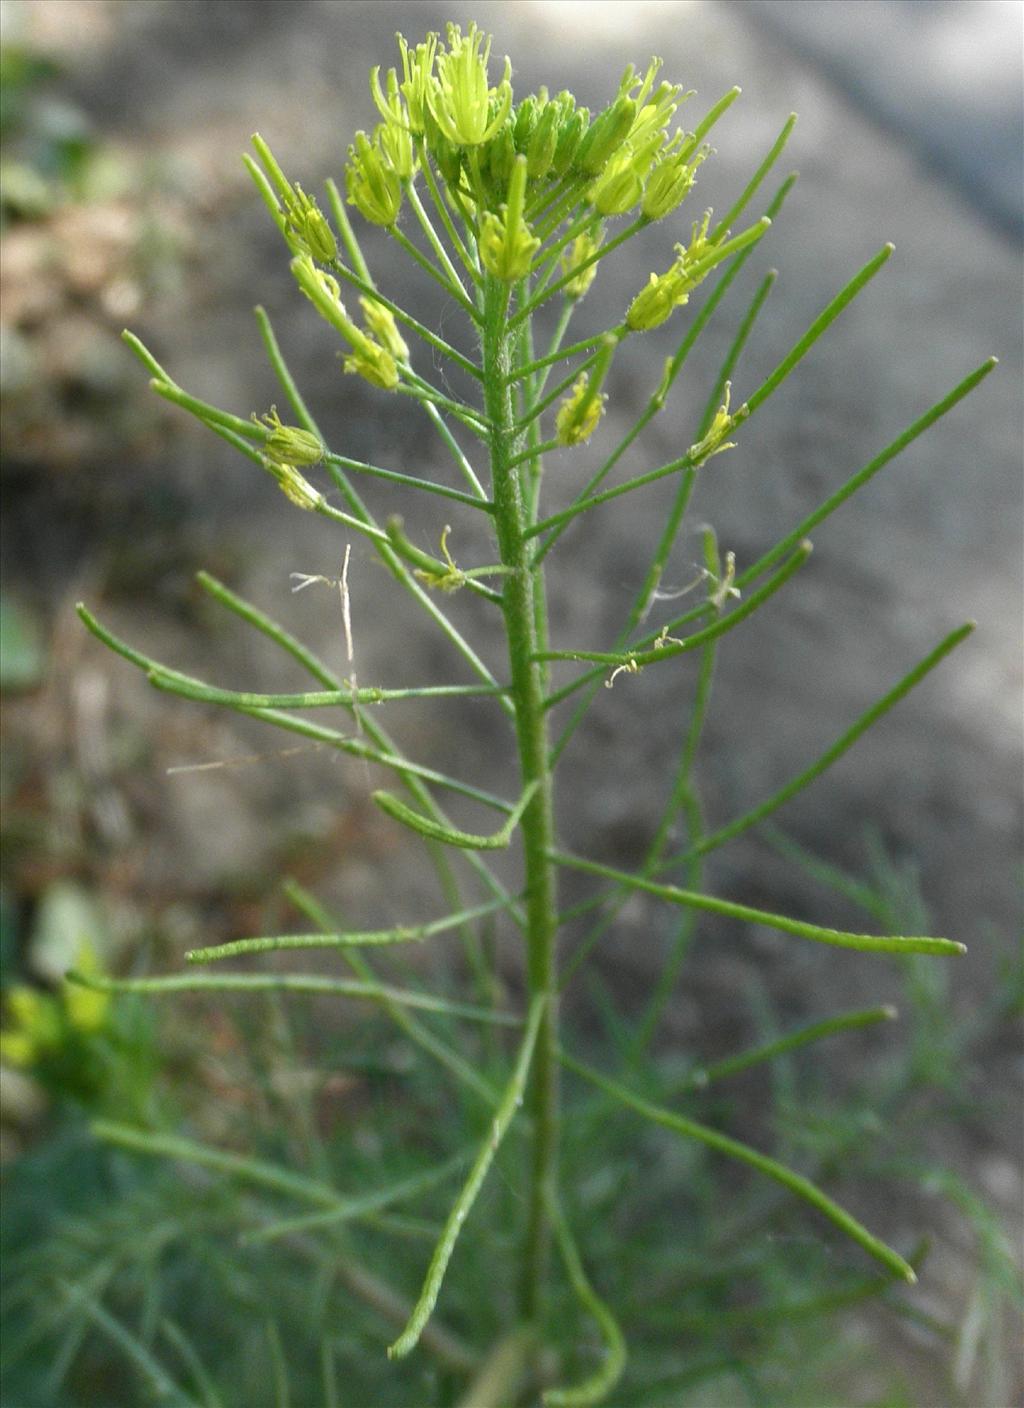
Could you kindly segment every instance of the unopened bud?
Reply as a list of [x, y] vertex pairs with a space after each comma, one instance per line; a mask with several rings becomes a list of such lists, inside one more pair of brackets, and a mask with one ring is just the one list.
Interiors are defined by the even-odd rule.
[[395, 319], [391, 311], [375, 298], [361, 296], [359, 301], [364, 313], [366, 326], [373, 338], [385, 347], [397, 361], [406, 362], [409, 356], [409, 348], [399, 332]]
[[527, 160], [521, 156], [516, 158], [509, 184], [508, 201], [501, 209], [500, 216], [488, 211], [483, 215], [479, 243], [480, 257], [485, 269], [495, 277], [507, 282], [513, 282], [529, 273], [533, 258], [540, 246], [540, 241], [533, 233], [523, 215], [525, 196]]
[[337, 245], [333, 231], [313, 198], [306, 195], [299, 184], [295, 184], [293, 201], [285, 205], [286, 228], [298, 252], [308, 252], [311, 257], [323, 263], [330, 263], [337, 256]]
[[570, 394], [562, 401], [556, 416], [556, 439], [559, 445], [570, 446], [586, 442], [597, 426], [603, 414], [607, 396], [592, 389], [587, 373], [583, 373], [574, 384]]
[[636, 117], [636, 103], [626, 95], [620, 95], [610, 107], [600, 114], [581, 141], [576, 162], [585, 174], [594, 175], [599, 173], [628, 136]]
[[396, 222], [402, 203], [402, 187], [399, 175], [379, 146], [372, 144], [364, 132], [356, 132], [354, 144], [349, 147], [349, 161], [345, 173], [348, 199], [370, 223], [390, 228]]
[[607, 164], [602, 173], [588, 190], [588, 198], [602, 215], [610, 217], [625, 213], [639, 202], [643, 193], [643, 178], [636, 165], [632, 151], [626, 145]]
[[325, 450], [317, 436], [298, 427], [282, 424], [275, 405], [270, 410], [259, 419], [252, 417], [258, 425], [261, 420], [270, 432], [263, 446], [263, 452], [267, 458], [278, 464], [303, 465], [314, 465], [322, 461]]
[[710, 153], [710, 148], [704, 146], [688, 161], [684, 160], [679, 153], [666, 155], [656, 165], [647, 182], [642, 203], [642, 214], [651, 221], [660, 220], [680, 205], [694, 185], [696, 170]]
[[715, 455], [736, 447], [735, 442], [727, 442], [725, 438], [749, 413], [745, 404], [739, 408], [735, 414], [730, 414], [731, 383], [726, 381], [723, 404], [716, 412], [708, 431], [704, 437], [689, 449], [687, 457], [692, 465], [701, 465]]
[[317, 510], [323, 502], [323, 496], [309, 484], [293, 465], [285, 463], [278, 463], [268, 458], [264, 458], [264, 465], [272, 475], [289, 500], [304, 510], [313, 511]]
[[599, 260], [591, 257], [598, 251], [604, 236], [603, 228], [599, 226], [595, 235], [585, 232], [577, 237], [563, 253], [561, 263], [563, 273], [567, 274], [585, 264], [564, 286], [565, 297], [575, 300], [582, 299], [589, 289], [596, 276]]

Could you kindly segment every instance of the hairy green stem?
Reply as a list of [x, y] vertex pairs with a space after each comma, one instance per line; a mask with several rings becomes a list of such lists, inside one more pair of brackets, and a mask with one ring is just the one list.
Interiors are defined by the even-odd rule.
[[509, 653], [510, 675], [522, 785], [536, 788], [521, 820], [525, 877], [527, 986], [531, 1000], [546, 996], [534, 1058], [529, 1097], [533, 1121], [533, 1144], [527, 1232], [520, 1289], [521, 1312], [528, 1323], [540, 1320], [550, 1238], [550, 1210], [556, 1189], [558, 1103], [556, 935], [557, 931], [556, 881], [550, 854], [554, 836], [543, 664], [537, 660], [537, 621], [543, 613], [543, 578], [532, 569], [527, 541], [527, 497], [522, 477], [515, 467], [519, 445], [514, 428], [509, 376], [513, 348], [507, 321], [508, 291], [490, 277], [485, 284], [485, 319], [483, 357], [485, 402], [491, 433], [492, 501], [501, 562], [511, 570], [504, 583], [503, 602]]

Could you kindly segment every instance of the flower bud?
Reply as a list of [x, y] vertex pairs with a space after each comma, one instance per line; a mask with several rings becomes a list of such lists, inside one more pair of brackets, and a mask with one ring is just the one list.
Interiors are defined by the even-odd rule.
[[356, 132], [355, 143], [348, 148], [349, 161], [345, 171], [348, 199], [370, 223], [390, 228], [396, 222], [402, 203], [402, 190], [400, 177], [379, 147], [372, 144], [364, 132]]
[[552, 168], [554, 176], [561, 177], [570, 169], [576, 156], [587, 127], [589, 116], [587, 109], [583, 108], [574, 111], [570, 110], [563, 116], [558, 130]]
[[643, 193], [643, 180], [634, 160], [634, 154], [626, 145], [608, 162], [601, 174], [588, 190], [588, 198], [602, 216], [610, 217], [625, 213], [639, 202]]
[[571, 392], [560, 404], [556, 417], [556, 439], [559, 445], [570, 446], [587, 441], [602, 417], [607, 396], [591, 388], [588, 373], [583, 373], [574, 384]]
[[527, 166], [527, 173], [530, 180], [543, 180], [549, 173], [554, 157], [558, 135], [558, 110], [554, 104], [548, 104], [532, 133], [526, 148]]
[[274, 478], [289, 500], [304, 510], [315, 511], [323, 502], [323, 496], [309, 484], [293, 465], [285, 463], [277, 463], [268, 458], [264, 458], [264, 466]]
[[282, 424], [275, 405], [258, 420], [254, 415], [253, 420], [259, 425], [261, 419], [270, 432], [263, 446], [263, 454], [276, 464], [305, 465], [316, 465], [324, 457], [324, 446], [314, 434], [300, 428]]
[[[577, 237], [563, 253], [561, 263], [563, 273], [568, 274], [593, 256], [601, 245], [604, 235], [603, 228], [599, 226], [595, 235], [585, 232]], [[596, 258], [564, 285], [563, 291], [566, 297], [575, 300], [582, 299], [589, 289], [596, 275], [599, 261]]]
[[701, 465], [715, 455], [736, 447], [736, 442], [727, 442], [725, 438], [749, 413], [746, 404], [742, 405], [735, 414], [730, 414], [731, 383], [726, 381], [723, 405], [717, 410], [706, 435], [689, 449], [686, 455], [692, 466]]
[[293, 201], [285, 207], [286, 232], [291, 236], [296, 252], [308, 252], [312, 258], [324, 263], [329, 263], [337, 257], [337, 246], [335, 237], [326, 219], [318, 207], [315, 200], [304, 193], [300, 185], [295, 184]]
[[491, 190], [496, 193], [495, 199], [500, 201], [500, 196], [507, 190], [517, 153], [514, 135], [514, 128], [511, 121], [506, 121], [502, 128], [491, 140], [482, 151], [481, 167]]
[[596, 175], [603, 169], [609, 159], [626, 140], [636, 118], [636, 104], [627, 96], [621, 95], [595, 121], [583, 137], [577, 154], [576, 163], [584, 174]]
[[287, 179], [268, 145], [259, 134], [253, 134], [252, 142], [260, 162], [259, 167], [247, 157], [246, 162], [293, 254], [306, 254], [322, 262], [329, 263], [337, 256], [337, 246], [333, 232], [313, 198], [306, 195], [299, 184], [293, 186]]
[[507, 204], [502, 206], [500, 215], [485, 211], [482, 218], [479, 241], [480, 257], [485, 269], [495, 277], [507, 282], [513, 282], [529, 273], [534, 255], [540, 247], [540, 241], [533, 233], [523, 215], [525, 196], [527, 160], [520, 155], [515, 161], [509, 185]]
[[360, 296], [359, 302], [364, 312], [366, 326], [373, 338], [387, 349], [396, 360], [402, 362], [407, 361], [409, 356], [409, 348], [399, 332], [393, 314], [377, 299]]
[[681, 152], [664, 153], [648, 179], [642, 203], [642, 214], [651, 221], [659, 220], [679, 206], [694, 185], [696, 170], [710, 153], [710, 147], [704, 146], [687, 162]]
[[531, 137], [538, 123], [543, 106], [535, 94], [530, 94], [518, 104], [515, 115], [514, 132], [514, 139], [517, 152], [525, 154]]

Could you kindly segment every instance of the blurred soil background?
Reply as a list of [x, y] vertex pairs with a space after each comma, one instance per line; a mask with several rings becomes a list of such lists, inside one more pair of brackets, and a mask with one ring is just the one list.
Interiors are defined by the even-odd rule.
[[[658, 418], [620, 470], [626, 476], [679, 454], [755, 285], [769, 266], [780, 276], [734, 380], [734, 404], [761, 381], [826, 302], [887, 239], [897, 255], [725, 455], [703, 470], [692, 521], [711, 523], [742, 569], [990, 353], [998, 371], [822, 528], [808, 569], [722, 647], [698, 780], [712, 825], [743, 812], [803, 768], [956, 624], [978, 620], [973, 638], [777, 820], [788, 837], [854, 877], [896, 876], [923, 901], [929, 931], [966, 941], [970, 954], [949, 968], [945, 1020], [978, 1032], [959, 1065], [955, 1116], [926, 1091], [917, 1105], [929, 1157], [958, 1172], [1020, 1248], [1022, 1059], [1007, 1000], [1021, 927], [1021, 7], [1013, 2], [649, 3], [332, 3], [328, 0], [7, 0], [3, 7], [2, 452], [3, 982], [53, 982], [87, 933], [106, 969], [174, 970], [188, 946], [296, 925], [278, 886], [290, 874], [331, 900], [354, 927], [384, 927], [437, 911], [427, 867], [372, 805], [366, 768], [336, 754], [292, 752], [255, 722], [165, 697], [85, 633], [73, 611], [81, 598], [119, 634], [171, 665], [232, 689], [303, 689], [297, 670], [197, 589], [194, 572], [206, 567], [345, 670], [338, 594], [325, 588], [291, 594], [290, 572], [337, 576], [346, 544], [334, 526], [290, 510], [271, 481], [156, 397], [117, 335], [130, 325], [185, 389], [243, 416], [281, 401], [251, 311], [262, 303], [333, 450], [411, 473], [447, 476], [444, 451], [412, 407], [396, 407], [340, 369], [329, 335], [293, 288], [283, 247], [237, 158], [259, 129], [290, 176], [312, 192], [340, 175], [350, 134], [377, 121], [363, 75], [395, 61], [393, 38], [476, 19], [513, 58], [517, 96], [545, 83], [598, 107], [626, 64], [659, 54], [702, 111], [734, 82], [743, 87], [686, 207], [602, 266], [573, 338], [614, 319], [706, 205], [728, 209], [792, 108], [801, 119], [777, 175], [798, 168], [801, 181], [680, 379], [676, 407]], [[702, 922], [699, 945], [669, 1017], [667, 1043], [715, 1057], [757, 1036], [753, 991], [766, 995], [780, 1026], [902, 995], [895, 964]], [[603, 690], [564, 763], [562, 830], [567, 844], [626, 867], [644, 854], [688, 704], [695, 666], [683, 662]], [[575, 524], [551, 564], [553, 644], [606, 649], [639, 585], [673, 490], [660, 484]], [[349, 575], [359, 684], [461, 681], [460, 667], [357, 539]], [[710, 892], [841, 927], [864, 928], [855, 907], [753, 833], [714, 855], [705, 877]], [[437, 711], [401, 704], [393, 725], [410, 756], [499, 790], [512, 784], [496, 711], [476, 703]], [[975, 1283], [979, 1248], [958, 1210], [887, 1193], [880, 1216], [893, 1236], [934, 1238], [922, 1309], [961, 1324]], [[632, 901], [601, 945], [597, 965], [627, 1018], [660, 971], [668, 929], [657, 907]], [[675, 334], [666, 330], [630, 341], [594, 455], [613, 444], [651, 394]], [[886, 1353], [906, 1367], [919, 1408], [944, 1408], [948, 1365], [926, 1336], [895, 1328]], [[7, 1073], [2, 1150], [13, 1161], [46, 1136], [46, 1117], [23, 1072]], [[372, 231], [364, 247], [388, 290], [430, 326], [441, 314], [435, 292]], [[584, 453], [553, 458], [548, 474], [552, 508], [570, 499], [593, 466]], [[485, 604], [454, 598], [451, 613], [500, 674]], [[447, 516], [406, 498], [399, 505], [415, 542], [434, 543]], [[1010, 1334], [1000, 1339], [1002, 1408], [1024, 1393]], [[665, 585], [686, 583], [700, 554], [696, 527], [682, 537]], [[460, 564], [487, 550], [473, 525], [456, 524], [452, 542]], [[169, 768], [256, 756], [253, 763], [168, 775]], [[840, 1054], [822, 1057], [844, 1088], [858, 1079]], [[898, 1025], [858, 1052], [897, 1048]], [[969, 1363], [956, 1390], [975, 1408]], [[383, 515], [399, 503], [384, 492], [368, 496]]]

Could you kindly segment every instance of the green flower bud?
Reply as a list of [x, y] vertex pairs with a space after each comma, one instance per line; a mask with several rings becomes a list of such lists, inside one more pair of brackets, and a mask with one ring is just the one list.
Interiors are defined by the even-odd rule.
[[275, 479], [286, 496], [300, 508], [314, 512], [323, 502], [323, 496], [309, 484], [293, 465], [285, 463], [278, 463], [268, 458], [264, 458], [264, 466]]
[[558, 135], [558, 111], [554, 104], [548, 104], [531, 135], [526, 149], [527, 173], [530, 180], [543, 180], [549, 173], [554, 157]]
[[625, 213], [639, 202], [643, 193], [643, 179], [630, 148], [626, 146], [610, 159], [602, 173], [588, 190], [588, 199], [603, 216], [611, 217]]
[[570, 109], [563, 117], [558, 131], [552, 167], [553, 174], [560, 178], [570, 169], [576, 156], [586, 130], [589, 119], [589, 112], [585, 107], [574, 111]]
[[359, 302], [364, 312], [366, 326], [373, 338], [388, 350], [397, 361], [406, 362], [409, 356], [409, 348], [400, 334], [394, 317], [390, 310], [376, 299], [361, 296]]
[[305, 253], [322, 262], [330, 262], [338, 254], [334, 233], [313, 198], [306, 195], [298, 184], [294, 186], [288, 181], [266, 142], [257, 133], [251, 138], [263, 171], [246, 157], [246, 162], [273, 214], [293, 254]]
[[687, 457], [692, 465], [701, 465], [715, 455], [736, 447], [736, 442], [727, 442], [725, 438], [749, 413], [748, 408], [745, 403], [734, 414], [730, 414], [731, 382], [726, 382], [723, 404], [716, 412], [706, 435], [689, 449]]
[[529, 272], [533, 258], [540, 246], [540, 241], [533, 233], [523, 215], [525, 196], [527, 160], [520, 155], [515, 162], [509, 185], [507, 205], [502, 205], [500, 215], [485, 211], [482, 219], [479, 240], [480, 259], [486, 270], [494, 276], [506, 282], [512, 282], [523, 277]]
[[293, 202], [285, 208], [286, 231], [291, 237], [297, 252], [308, 252], [314, 259], [329, 264], [337, 256], [337, 245], [333, 231], [313, 198], [306, 195], [297, 183]]
[[396, 222], [402, 203], [402, 189], [400, 177], [378, 146], [372, 145], [365, 132], [356, 132], [354, 144], [348, 148], [349, 160], [345, 172], [348, 203], [354, 205], [369, 222], [389, 228]]
[[[514, 135], [514, 128], [512, 122], [507, 120], [503, 127], [487, 145], [484, 151], [481, 167], [490, 188], [496, 193], [504, 193], [508, 187], [517, 153]], [[496, 194], [496, 199], [500, 199], [500, 194]]]
[[518, 106], [515, 113], [514, 138], [517, 152], [525, 154], [531, 137], [537, 125], [542, 109], [542, 105], [539, 101], [538, 95], [530, 94]]
[[602, 171], [609, 159], [627, 139], [636, 117], [636, 103], [627, 96], [621, 95], [595, 121], [583, 137], [576, 158], [576, 163], [584, 174], [595, 175]]
[[560, 404], [556, 417], [556, 439], [559, 445], [570, 446], [587, 441], [602, 417], [607, 396], [591, 388], [588, 373], [583, 373], [574, 384], [571, 392]]
[[490, 89], [488, 79], [488, 65], [492, 40], [484, 36], [474, 23], [464, 38], [458, 25], [448, 24], [448, 50], [437, 53], [437, 82], [425, 92], [430, 111], [442, 133], [451, 142], [461, 147], [477, 146], [490, 140], [503, 125], [512, 108], [511, 63], [506, 57], [503, 78], [496, 89]]
[[704, 146], [687, 162], [682, 151], [664, 153], [650, 176], [645, 190], [641, 209], [644, 216], [651, 221], [659, 220], [679, 206], [694, 185], [696, 170], [710, 153], [710, 147]]
[[[584, 233], [577, 237], [563, 253], [561, 263], [563, 273], [568, 274], [596, 253], [603, 240], [604, 232], [602, 227], [598, 227], [596, 234]], [[575, 300], [582, 299], [589, 289], [596, 276], [599, 260], [594, 260], [564, 285], [563, 291], [566, 297]]]
[[352, 348], [352, 354], [345, 359], [344, 368], [345, 372], [359, 374], [374, 385], [391, 390], [399, 383], [398, 367], [392, 353], [352, 322], [340, 297], [340, 290], [336, 280], [319, 270], [308, 256], [300, 256], [292, 261], [291, 268], [302, 292], [309, 298], [320, 314], [346, 338]]
[[691, 244], [687, 247], [676, 245], [677, 257], [673, 265], [662, 275], [651, 274], [648, 285], [635, 297], [627, 313], [626, 324], [633, 331], [646, 331], [658, 326], [670, 316], [675, 307], [686, 305], [690, 293], [710, 270], [710, 265], [702, 269], [698, 267], [712, 247], [706, 236], [711, 214], [710, 210], [705, 213], [702, 223], [693, 225]]
[[254, 414], [253, 419], [257, 424], [262, 423], [271, 431], [263, 446], [263, 454], [275, 464], [314, 465], [321, 461], [325, 452], [322, 443], [315, 435], [298, 427], [286, 425], [281, 422], [276, 406], [272, 406], [270, 411], [257, 420]]

